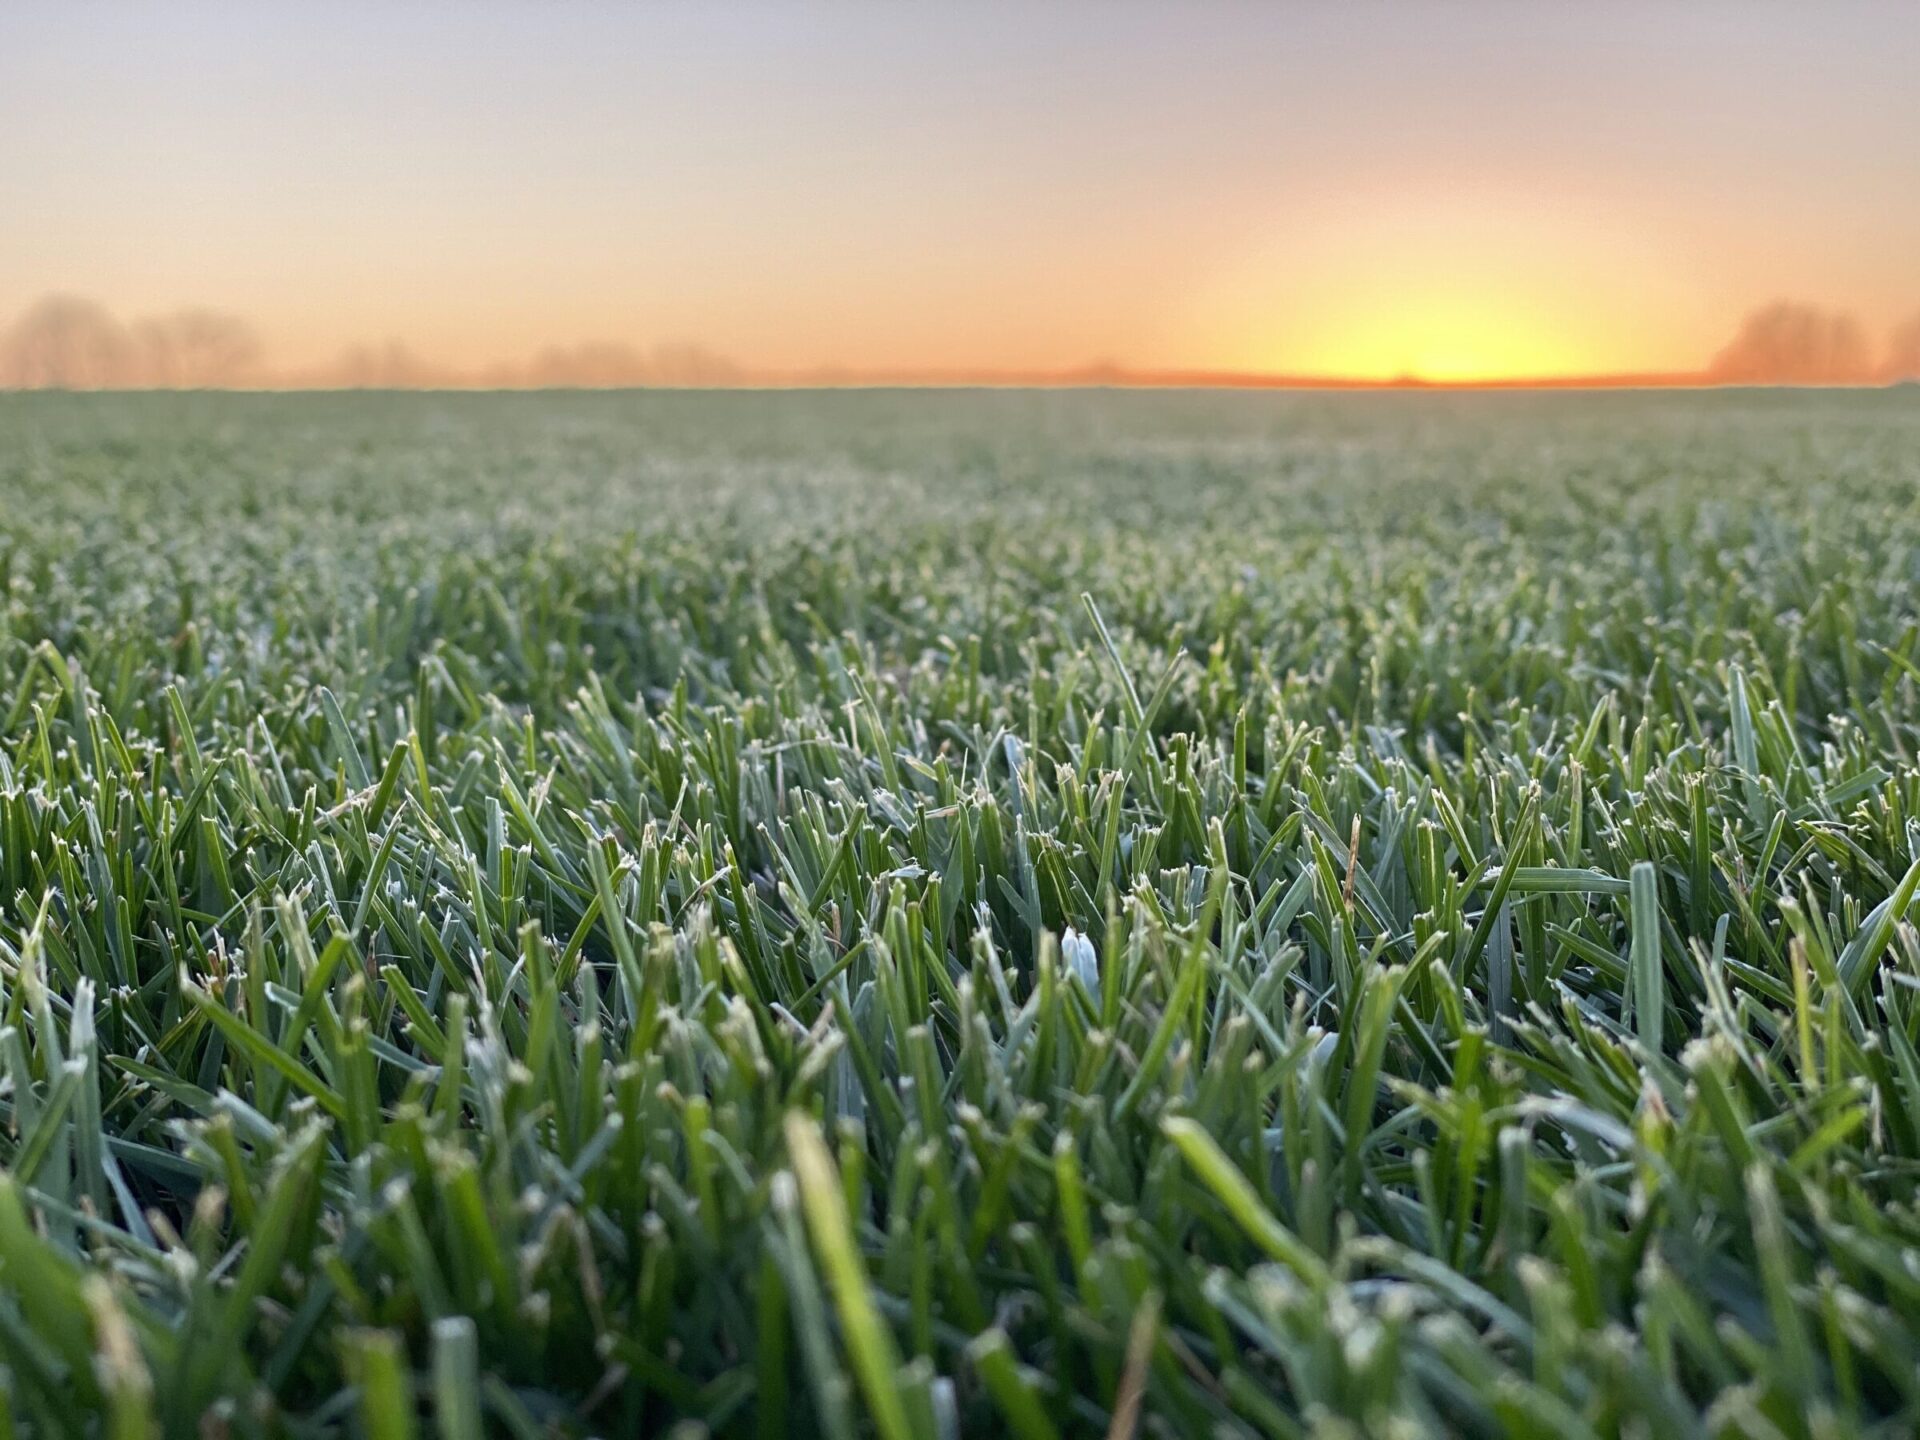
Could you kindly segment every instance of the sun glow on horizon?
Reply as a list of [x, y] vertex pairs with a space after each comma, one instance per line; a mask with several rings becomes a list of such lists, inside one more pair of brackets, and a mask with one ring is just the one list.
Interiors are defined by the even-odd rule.
[[1464, 384], [1557, 378], [1595, 372], [1594, 357], [1579, 338], [1559, 330], [1537, 312], [1513, 301], [1472, 297], [1437, 296], [1411, 305], [1369, 309], [1299, 352], [1308, 359], [1301, 372], [1332, 379]]
[[607, 383], [693, 376], [777, 383], [1093, 376], [1490, 384], [1696, 375], [1781, 301], [1798, 306], [1745, 338], [1738, 375], [1829, 378], [1920, 366], [1920, 186], [1914, 185], [1920, 7], [1691, 6], [1409, 7], [1388, 26], [1368, 7], [1139, 4], [1095, 22], [1085, 7], [935, 4], [884, 10], [848, 5], [570, 6], [567, 25], [518, 0], [369, 7], [206, 0], [114, 8], [114, 21], [57, 0], [0, 3], [0, 208], [31, 220], [0, 227], [0, 375], [229, 375], [257, 383]]
[[1198, 348], [1231, 355], [1246, 369], [1333, 381], [1462, 384], [1564, 380], [1574, 377], [1684, 370], [1707, 346], [1693, 335], [1725, 325], [1703, 314], [1691, 250], [1669, 217], [1654, 212], [1631, 215], [1597, 195], [1547, 201], [1534, 186], [1515, 182], [1462, 187], [1403, 172], [1350, 183], [1334, 194], [1273, 205], [1260, 230], [1216, 268], [1190, 311]]

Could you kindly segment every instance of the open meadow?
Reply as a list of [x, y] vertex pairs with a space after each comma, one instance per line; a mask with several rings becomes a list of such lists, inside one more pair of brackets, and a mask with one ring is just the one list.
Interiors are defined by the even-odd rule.
[[142, 1436], [976, 1436], [1911, 1436], [1920, 1421], [1920, 686], [1920, 398], [1913, 392], [1402, 394], [960, 392], [0, 396], [0, 1434]]

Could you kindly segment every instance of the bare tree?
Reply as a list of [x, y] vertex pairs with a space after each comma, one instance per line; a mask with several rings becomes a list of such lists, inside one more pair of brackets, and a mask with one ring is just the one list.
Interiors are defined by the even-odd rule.
[[1920, 314], [1916, 314], [1895, 330], [1891, 338], [1885, 376], [1889, 381], [1920, 380]]
[[1866, 334], [1853, 316], [1783, 299], [1749, 313], [1734, 338], [1716, 355], [1709, 368], [1709, 378], [1730, 383], [1767, 384], [1846, 384], [1873, 380], [1876, 375]]
[[91, 389], [132, 384], [138, 364], [138, 349], [125, 328], [100, 304], [74, 296], [53, 295], [36, 302], [16, 321], [0, 343], [0, 384], [21, 388]]
[[133, 332], [138, 354], [139, 384], [168, 388], [212, 388], [242, 386], [260, 380], [263, 349], [259, 336], [245, 320], [218, 310], [199, 308], [137, 323]]

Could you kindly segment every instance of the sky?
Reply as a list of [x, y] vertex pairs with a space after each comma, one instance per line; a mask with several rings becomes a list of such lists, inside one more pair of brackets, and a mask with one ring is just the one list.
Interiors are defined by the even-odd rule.
[[1920, 307], [1920, 3], [1432, 4], [770, 4], [88, 3], [11, 0], [0, 6], [0, 317], [18, 357], [80, 323], [114, 326], [122, 374], [142, 373], [132, 355], [212, 353], [271, 377], [596, 376], [634, 368], [704, 377], [1218, 372], [1441, 381], [1775, 369], [1815, 363], [1878, 372]]

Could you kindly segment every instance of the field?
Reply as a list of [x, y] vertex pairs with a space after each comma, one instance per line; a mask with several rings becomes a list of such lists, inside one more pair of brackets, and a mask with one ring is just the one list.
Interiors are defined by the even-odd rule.
[[1676, 395], [835, 394], [0, 398], [0, 1434], [138, 1436], [1070, 1436], [1908, 1436], [1920, 1428], [1920, 878], [1920, 403], [1911, 392]]

